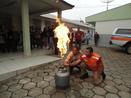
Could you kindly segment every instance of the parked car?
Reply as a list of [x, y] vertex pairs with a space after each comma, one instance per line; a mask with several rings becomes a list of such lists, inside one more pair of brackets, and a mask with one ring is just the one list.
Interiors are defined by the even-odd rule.
[[113, 32], [111, 37], [110, 44], [117, 45], [123, 47], [124, 47], [125, 51], [129, 54], [131, 54], [131, 28], [116, 28]]

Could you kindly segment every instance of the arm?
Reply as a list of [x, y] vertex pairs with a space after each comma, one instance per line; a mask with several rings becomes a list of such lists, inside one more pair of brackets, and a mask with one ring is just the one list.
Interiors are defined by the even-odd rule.
[[80, 62], [81, 64], [81, 60], [79, 59], [75, 61], [74, 61], [68, 65], [73, 66], [75, 66], [79, 64]]
[[82, 54], [80, 52], [78, 59], [70, 63], [70, 66], [75, 66], [81, 63], [83, 59], [82, 58]]
[[72, 52], [70, 52], [64, 62], [64, 66], [69, 66], [70, 60], [71, 60]]
[[69, 61], [67, 60], [64, 61], [64, 66], [69, 66]]

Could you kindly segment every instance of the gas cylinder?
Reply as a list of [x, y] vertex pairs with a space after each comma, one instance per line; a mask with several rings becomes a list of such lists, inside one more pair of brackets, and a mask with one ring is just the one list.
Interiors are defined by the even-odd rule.
[[63, 67], [59, 67], [58, 71], [55, 76], [55, 78], [56, 88], [61, 89], [67, 89], [69, 86], [69, 81], [70, 83], [69, 79], [70, 81], [69, 74], [69, 70], [68, 72], [67, 68]]

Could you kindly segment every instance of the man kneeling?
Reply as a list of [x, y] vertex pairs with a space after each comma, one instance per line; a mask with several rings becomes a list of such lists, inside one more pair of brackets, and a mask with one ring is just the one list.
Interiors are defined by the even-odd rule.
[[[87, 48], [82, 52], [85, 53], [81, 56], [80, 61], [83, 61], [85, 64], [88, 70], [92, 71], [93, 73], [93, 77], [95, 85], [96, 84], [98, 84], [102, 82], [103, 79], [104, 81], [106, 76], [104, 72], [104, 67], [101, 56], [98, 54], [93, 52], [93, 48], [91, 47], [89, 47]], [[83, 79], [87, 77], [83, 77], [86, 75], [81, 76], [82, 80]]]
[[64, 62], [64, 66], [67, 67], [69, 67], [70, 73], [71, 75], [73, 73], [73, 69], [75, 68], [79, 71], [77, 72], [81, 72], [80, 66], [79, 66], [81, 62], [75, 64], [76, 61], [80, 59], [81, 54], [78, 47], [73, 47], [72, 49], [67, 56]]
[[[71, 62], [71, 66], [74, 66], [80, 63], [81, 62], [83, 62], [86, 67], [86, 69], [92, 71], [93, 72], [93, 76], [94, 84], [98, 85], [98, 84], [102, 82], [103, 79], [104, 81], [106, 76], [104, 72], [104, 67], [101, 56], [98, 54], [93, 52], [93, 48], [91, 47], [89, 47], [85, 49], [84, 48], [83, 55], [80, 56], [80, 58], [72, 63]], [[80, 78], [82, 79], [84, 79], [88, 78], [88, 73], [83, 74]]]

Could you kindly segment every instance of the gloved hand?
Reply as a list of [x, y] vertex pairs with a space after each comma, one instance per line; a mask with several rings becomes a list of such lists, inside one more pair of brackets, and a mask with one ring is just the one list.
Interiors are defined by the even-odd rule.
[[83, 55], [81, 56], [84, 62], [86, 63], [87, 62], [86, 55]]
[[82, 54], [84, 55], [80, 56], [84, 59], [85, 57], [86, 59], [86, 55]]

